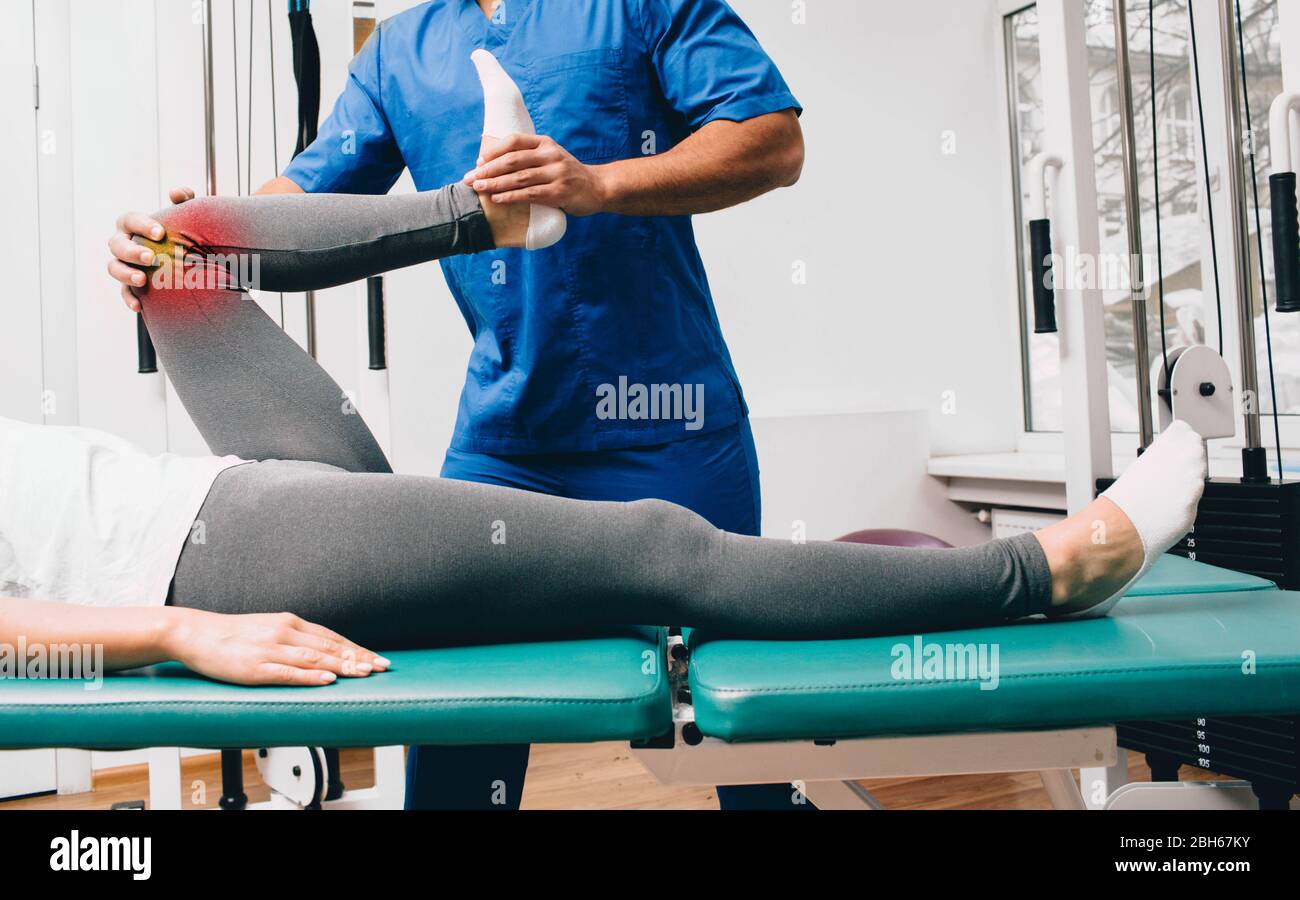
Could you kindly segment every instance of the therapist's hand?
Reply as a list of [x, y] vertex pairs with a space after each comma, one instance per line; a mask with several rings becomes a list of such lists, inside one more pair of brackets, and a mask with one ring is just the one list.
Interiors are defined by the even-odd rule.
[[320, 686], [332, 683], [339, 677], [363, 677], [388, 670], [389, 661], [321, 626], [307, 622], [292, 614], [226, 615], [173, 607], [174, 619], [170, 622], [165, 644], [168, 657], [184, 664], [190, 669], [220, 681], [247, 686], [269, 685]]
[[[116, 230], [109, 242], [111, 257], [108, 266], [109, 275], [122, 285], [121, 294], [126, 306], [134, 312], [140, 312], [141, 304], [131, 289], [145, 287], [147, 275], [139, 266], [150, 266], [155, 259], [152, 251], [135, 243], [132, 238], [137, 235], [159, 242], [166, 236], [161, 224], [145, 213], [129, 212], [122, 215], [116, 223]], [[175, 206], [195, 199], [195, 192], [187, 188], [178, 188], [169, 192], [169, 199]]]
[[546, 136], [514, 134], [489, 147], [485, 145], [477, 168], [466, 174], [464, 181], [480, 194], [487, 194], [498, 204], [538, 204], [562, 210], [568, 215], [585, 216], [605, 211], [607, 190], [602, 169], [581, 163], [553, 139]]

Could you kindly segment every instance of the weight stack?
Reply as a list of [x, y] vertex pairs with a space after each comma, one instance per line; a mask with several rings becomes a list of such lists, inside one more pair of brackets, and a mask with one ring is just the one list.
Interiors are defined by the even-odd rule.
[[1186, 764], [1214, 773], [1250, 782], [1262, 806], [1285, 807], [1291, 796], [1300, 790], [1300, 755], [1300, 717], [1251, 717], [1221, 718], [1199, 717], [1191, 720], [1167, 722], [1143, 721], [1119, 724], [1116, 730], [1119, 745], [1145, 754], [1156, 780], [1175, 780], [1178, 766]]
[[[1140, 721], [1117, 724], [1119, 746], [1145, 754], [1157, 780], [1174, 779], [1179, 766], [1186, 765], [1250, 782], [1263, 807], [1284, 808], [1292, 795], [1300, 791], [1300, 716], [1271, 717], [1202, 717], [1179, 721]], [[1300, 590], [1300, 482], [1248, 484], [1229, 479], [1210, 479], [1199, 507], [1193, 530], [1169, 552], [1186, 558], [1264, 578], [1287, 590]], [[1099, 492], [1110, 486], [1112, 478], [1098, 481]]]

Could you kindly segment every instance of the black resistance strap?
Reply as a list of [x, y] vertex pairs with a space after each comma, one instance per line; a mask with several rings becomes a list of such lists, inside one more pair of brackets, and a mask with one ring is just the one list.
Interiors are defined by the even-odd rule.
[[319, 48], [310, 11], [310, 0], [289, 0], [290, 27], [293, 47], [293, 68], [299, 94], [298, 115], [298, 136], [294, 157], [302, 153], [317, 137], [321, 89], [321, 62]]

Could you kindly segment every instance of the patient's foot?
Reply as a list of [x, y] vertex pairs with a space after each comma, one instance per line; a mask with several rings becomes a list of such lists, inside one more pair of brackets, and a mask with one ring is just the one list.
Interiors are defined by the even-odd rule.
[[[488, 151], [500, 140], [514, 134], [535, 135], [536, 130], [519, 88], [489, 51], [478, 49], [471, 56], [483, 87], [485, 111], [482, 150]], [[497, 206], [480, 194], [486, 214], [495, 234], [500, 223], [502, 240], [497, 241], [497, 247], [523, 247], [529, 250], [540, 250], [555, 244], [564, 236], [568, 221], [562, 211], [537, 205], [513, 209]]]
[[1206, 448], [1200, 436], [1184, 422], [1175, 421], [1109, 490], [1079, 513], [1036, 534], [1047, 556], [1053, 582], [1053, 615], [1087, 617], [1105, 615], [1143, 573], [1191, 530], [1207, 476]]
[[1116, 504], [1101, 496], [1078, 514], [1041, 531], [1036, 535], [1046, 554], [1052, 575], [1052, 615], [1068, 614], [1095, 608], [1125, 588], [1143, 568], [1145, 563], [1145, 547], [1133, 523]]
[[[528, 237], [533, 207], [519, 204], [502, 205], [493, 202], [488, 194], [479, 192], [478, 196], [493, 234], [495, 245], [499, 248], [525, 248], [528, 243]], [[485, 154], [490, 147], [498, 143], [498, 139], [484, 136], [482, 143], [482, 150]]]

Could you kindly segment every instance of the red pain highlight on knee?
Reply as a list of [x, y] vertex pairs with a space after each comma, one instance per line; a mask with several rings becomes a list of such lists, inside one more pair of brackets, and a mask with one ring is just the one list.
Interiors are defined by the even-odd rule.
[[149, 268], [148, 288], [151, 292], [256, 289], [260, 281], [260, 256], [229, 249], [240, 245], [233, 222], [214, 204], [200, 200], [191, 202], [164, 215], [165, 236], [160, 242], [137, 236], [136, 242], [151, 249], [154, 254], [154, 263]]

